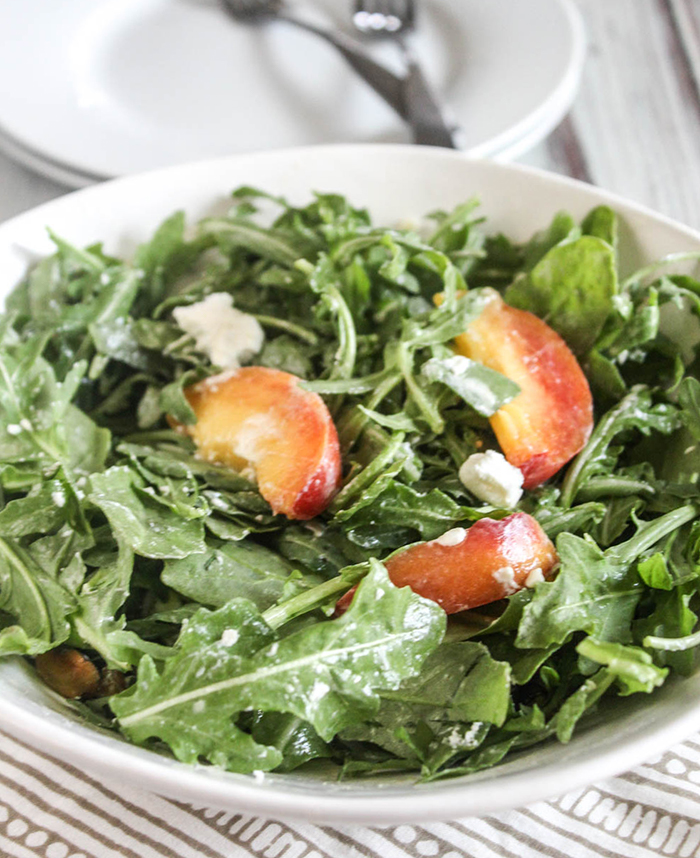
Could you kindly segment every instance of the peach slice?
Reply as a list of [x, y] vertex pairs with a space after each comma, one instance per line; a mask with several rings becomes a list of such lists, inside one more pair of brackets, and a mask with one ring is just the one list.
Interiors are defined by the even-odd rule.
[[562, 338], [543, 321], [531, 313], [508, 306], [494, 290], [493, 296], [482, 312], [455, 341], [458, 352], [501, 373], [517, 383], [522, 390], [513, 400], [502, 407], [489, 420], [507, 460], [523, 472], [525, 489], [539, 485], [549, 478], [582, 449], [589, 437], [593, 426], [592, 398], [586, 378], [576, 359]]
[[[519, 512], [497, 521], [486, 517], [476, 522], [468, 529], [454, 528], [433, 541], [412, 545], [384, 562], [390, 579], [397, 587], [408, 586], [418, 594], [436, 602], [449, 614], [477, 607], [503, 598], [527, 586], [531, 586], [545, 579], [558, 563], [558, 557], [554, 547], [536, 520], [528, 514]], [[337, 615], [347, 609], [354, 594], [354, 588], [341, 598], [336, 607]]]
[[201, 458], [230, 467], [239, 471], [249, 467], [254, 471], [260, 492], [275, 512], [293, 519], [310, 519], [324, 510], [337, 490], [342, 475], [337, 432], [328, 409], [319, 395], [299, 388], [299, 377], [276, 369], [252, 366], [213, 376], [186, 389], [185, 394], [197, 417], [196, 425], [177, 427], [193, 438]]

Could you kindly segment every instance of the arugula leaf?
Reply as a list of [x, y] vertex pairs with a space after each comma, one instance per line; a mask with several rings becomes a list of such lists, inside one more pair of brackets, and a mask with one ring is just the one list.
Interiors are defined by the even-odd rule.
[[282, 756], [282, 762], [276, 767], [276, 771], [285, 772], [292, 771], [312, 759], [327, 758], [333, 755], [330, 746], [320, 738], [311, 725], [292, 715], [274, 712], [264, 712], [256, 714], [251, 727], [251, 735], [258, 744], [276, 748]]
[[668, 591], [672, 590], [674, 585], [674, 581], [668, 570], [665, 558], [662, 553], [656, 553], [638, 564], [637, 571], [641, 578], [648, 587]]
[[524, 260], [523, 269], [530, 272], [537, 264], [552, 248], [565, 241], [572, 241], [580, 236], [580, 231], [569, 213], [562, 211], [555, 214], [548, 228], [535, 234], [525, 246], [524, 251]]
[[28, 551], [11, 539], [0, 539], [0, 609], [14, 616], [21, 631], [15, 626], [4, 627], [0, 632], [0, 654], [4, 655], [13, 653], [36, 654], [46, 651], [67, 640], [70, 630], [68, 618], [75, 608], [75, 597], [60, 584], [58, 580], [39, 565]]
[[632, 538], [603, 552], [590, 538], [580, 538], [568, 533], [561, 533], [555, 541], [561, 564], [555, 580], [538, 585], [530, 602], [524, 607], [517, 634], [517, 645], [524, 648], [545, 648], [554, 643], [561, 644], [575, 631], [584, 631], [600, 640], [627, 643], [631, 641], [631, 623], [642, 593], [642, 582], [632, 564], [638, 557], [668, 534], [697, 516], [697, 509], [689, 504], [640, 526]]
[[[195, 554], [179, 559], [166, 561], [161, 577], [164, 583], [196, 602], [210, 606], [221, 607], [235, 598], [245, 598], [251, 601], [262, 611], [279, 601], [294, 572], [294, 567], [276, 553], [251, 541], [245, 540], [208, 546], [204, 554]], [[318, 578], [307, 576], [304, 585], [309, 586], [319, 582]]]
[[417, 490], [394, 479], [367, 505], [356, 505], [343, 514], [342, 519], [350, 540], [366, 547], [372, 547], [386, 543], [381, 541], [381, 534], [398, 527], [404, 536], [401, 546], [406, 542], [406, 531], [416, 531], [423, 540], [432, 540], [461, 521], [478, 519], [492, 513], [461, 505], [439, 489], [433, 489], [426, 493]]
[[520, 387], [510, 379], [482, 364], [460, 355], [455, 355], [446, 359], [432, 358], [421, 366], [421, 372], [428, 380], [440, 382], [448, 387], [479, 413], [487, 417], [491, 416], [520, 392]]
[[606, 669], [602, 669], [584, 681], [575, 692], [568, 697], [550, 721], [549, 727], [554, 730], [558, 740], [563, 743], [568, 743], [578, 722], [587, 711], [592, 708], [614, 682], [616, 677]]
[[206, 550], [204, 539], [204, 527], [200, 519], [186, 519], [173, 515], [169, 509], [160, 504], [146, 492], [143, 480], [126, 466], [114, 466], [103, 473], [93, 474], [90, 480], [89, 500], [102, 509], [119, 539], [142, 556], [156, 558], [183, 558], [193, 554], [203, 554]]
[[234, 248], [241, 248], [282, 265], [291, 266], [306, 253], [295, 246], [283, 232], [272, 229], [266, 229], [258, 226], [246, 218], [234, 217], [228, 219], [216, 218], [209, 218], [202, 222], [201, 227], [202, 231], [214, 235], [224, 250], [229, 251]]
[[66, 520], [64, 487], [60, 480], [49, 480], [42, 484], [36, 492], [9, 502], [0, 512], [0, 536], [16, 538], [33, 534], [46, 533], [59, 529]]
[[451, 719], [463, 722], [481, 721], [500, 726], [504, 723], [509, 710], [510, 698], [510, 665], [494, 659], [483, 644], [471, 642], [444, 643], [428, 657], [419, 675], [403, 683], [399, 690], [384, 693], [383, 698], [394, 703], [400, 702], [406, 706], [405, 716], [431, 718], [443, 710], [448, 711]]
[[584, 483], [597, 474], [610, 472], [614, 466], [619, 452], [611, 450], [611, 445], [618, 435], [631, 429], [635, 429], [646, 435], [654, 431], [669, 435], [679, 424], [678, 412], [672, 405], [665, 403], [653, 404], [652, 395], [648, 388], [640, 385], [632, 388], [625, 398], [599, 420], [586, 445], [573, 461], [567, 472], [562, 486], [561, 503], [564, 507], [570, 506]]
[[202, 608], [185, 623], [174, 655], [167, 660], [160, 675], [150, 655], [140, 661], [136, 685], [109, 701], [124, 731], [134, 741], [141, 742], [155, 735], [168, 743], [178, 760], [193, 763], [202, 758], [233, 771], [248, 772], [275, 768], [282, 761], [282, 753], [273, 747], [260, 744], [233, 723], [232, 716], [241, 709], [235, 699], [226, 704], [224, 694], [213, 691], [207, 695], [191, 690], [213, 685], [253, 652], [269, 645], [274, 636], [261, 619], [253, 605], [241, 599], [213, 613]]
[[70, 618], [74, 633], [83, 645], [95, 650], [103, 657], [109, 667], [125, 670], [133, 664], [133, 641], [130, 646], [124, 646], [124, 639], [119, 637], [125, 625], [125, 618], [118, 615], [128, 597], [134, 565], [133, 552], [127, 547], [119, 545], [116, 557], [93, 572], [81, 585], [78, 594], [76, 611]]
[[342, 733], [343, 741], [370, 742], [398, 756], [417, 757], [423, 765], [424, 773], [432, 773], [458, 754], [462, 756], [482, 743], [489, 731], [491, 724], [500, 725], [505, 721], [510, 705], [510, 666], [494, 660], [482, 644], [462, 642], [441, 644], [426, 660], [419, 675], [403, 683], [399, 690], [384, 693], [380, 709], [369, 723], [350, 727]]
[[678, 392], [679, 401], [682, 408], [680, 415], [680, 419], [696, 441], [700, 439], [700, 382], [695, 378], [689, 376], [684, 378], [679, 387]]
[[[442, 639], [446, 618], [439, 607], [405, 589], [394, 588], [380, 563], [373, 561], [371, 574], [360, 586], [350, 609], [339, 619], [306, 627], [271, 645], [248, 603], [238, 600], [212, 614], [202, 610], [190, 621], [181, 645], [182, 653], [167, 660], [161, 677], [148, 657], [141, 660], [136, 686], [111, 701], [123, 730], [138, 742], [156, 734], [175, 747], [174, 751], [181, 759], [186, 735], [190, 759], [195, 753], [211, 755], [210, 737], [215, 735], [219, 741], [231, 724], [231, 716], [246, 709], [291, 713], [308, 722], [325, 741], [359, 717], [365, 717], [377, 710], [380, 700], [376, 690], [394, 688], [419, 670], [423, 661]], [[192, 724], [206, 724], [207, 741], [200, 746], [195, 741]], [[234, 629], [235, 642], [229, 650], [224, 629]], [[231, 748], [233, 741], [229, 738], [224, 747]], [[206, 620], [215, 625], [215, 631], [210, 630]]]
[[556, 244], [528, 273], [517, 278], [506, 291], [505, 299], [511, 305], [535, 313], [559, 333], [577, 355], [583, 355], [589, 351], [613, 308], [613, 299], [618, 291], [618, 285], [614, 252], [610, 245], [596, 236], [584, 235], [577, 239]]
[[614, 211], [609, 207], [605, 205], [600, 205], [591, 210], [584, 219], [581, 225], [582, 232], [586, 235], [590, 235], [598, 237], [609, 245], [616, 251], [618, 243], [618, 218]]
[[634, 570], [620, 564], [608, 557], [591, 541], [562, 532], [557, 538], [556, 545], [561, 564], [556, 580], [539, 585], [530, 603], [525, 606], [518, 630], [517, 645], [526, 648], [545, 648], [554, 643], [561, 644], [575, 631], [585, 631], [602, 640], [630, 641], [631, 637], [630, 625], [641, 594], [641, 583]]

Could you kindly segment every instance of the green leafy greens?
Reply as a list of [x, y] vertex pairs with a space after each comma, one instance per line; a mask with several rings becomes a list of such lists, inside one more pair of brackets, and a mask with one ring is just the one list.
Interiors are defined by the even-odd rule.
[[[181, 212], [169, 217], [130, 262], [108, 256], [100, 245], [80, 249], [51, 232], [57, 252], [37, 264], [9, 296], [0, 332], [0, 654], [36, 657], [60, 646], [82, 650], [103, 673], [120, 672], [123, 685], [83, 703], [131, 741], [239, 772], [288, 771], [307, 764], [333, 766], [343, 778], [413, 770], [426, 780], [469, 774], [550, 737], [568, 742], [579, 721], [613, 695], [649, 694], [672, 674], [692, 673], [700, 637], [700, 384], [697, 380], [700, 282], [663, 264], [621, 279], [618, 269], [617, 216], [601, 205], [578, 224], [565, 212], [524, 245], [484, 233], [474, 199], [450, 212], [434, 212], [428, 233], [378, 226], [340, 195], [320, 194], [302, 208], [252, 188], [239, 188], [227, 216], [205, 219], [190, 233]], [[507, 512], [480, 504], [456, 476], [469, 454], [497, 446], [487, 419], [521, 391], [510, 378], [453, 352], [452, 341], [478, 316], [495, 287], [511, 305], [536, 313], [565, 339], [587, 374], [596, 401], [595, 427], [585, 448], [545, 486], [526, 492], [518, 507], [534, 516], [555, 543], [561, 563], [555, 575], [498, 603], [448, 618], [438, 605], [391, 583], [382, 562], [398, 549]], [[236, 308], [259, 320], [266, 344], [251, 362], [293, 373], [324, 398], [338, 430], [343, 460], [343, 484], [324, 513], [308, 523], [274, 514], [249, 477], [197, 457], [193, 443], [167, 421], [195, 422], [184, 388], [219, 371], [172, 314], [218, 291], [231, 296]], [[332, 616], [337, 600], [356, 585], [358, 592], [344, 615]]]

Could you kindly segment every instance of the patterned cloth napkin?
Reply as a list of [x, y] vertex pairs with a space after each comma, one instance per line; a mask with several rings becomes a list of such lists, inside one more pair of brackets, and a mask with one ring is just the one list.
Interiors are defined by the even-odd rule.
[[0, 855], [15, 858], [237, 858], [248, 855], [263, 858], [459, 858], [542, 858], [589, 858], [593, 856], [643, 858], [700, 856], [700, 734], [631, 772], [553, 800], [482, 818], [466, 818], [451, 822], [377, 827], [316, 825], [307, 823], [285, 823], [182, 804], [136, 789], [114, 788], [0, 733]]

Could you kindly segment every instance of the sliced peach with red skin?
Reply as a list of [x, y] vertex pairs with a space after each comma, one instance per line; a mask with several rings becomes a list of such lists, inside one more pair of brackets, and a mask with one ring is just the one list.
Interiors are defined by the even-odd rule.
[[[478, 607], [500, 599], [546, 578], [556, 567], [558, 558], [555, 548], [533, 516], [520, 512], [499, 520], [485, 518], [475, 522], [468, 530], [455, 529], [435, 540], [410, 546], [386, 560], [385, 564], [390, 580], [398, 587], [408, 586], [416, 593], [437, 603], [449, 614]], [[337, 615], [347, 609], [354, 594], [354, 588], [340, 599], [336, 607]]]
[[276, 513], [281, 513], [292, 519], [310, 519], [324, 510], [337, 490], [341, 476], [341, 464], [337, 431], [326, 405], [318, 394], [298, 388], [300, 378], [277, 369], [253, 366], [230, 371], [204, 380], [186, 389], [184, 393], [198, 420], [193, 426], [177, 426], [193, 438], [201, 458], [241, 471], [250, 466], [254, 471], [260, 492]]
[[592, 398], [587, 380], [575, 357], [563, 339], [541, 319], [529, 312], [508, 306], [495, 291], [482, 312], [455, 341], [458, 352], [501, 373], [517, 383], [522, 388], [516, 397], [497, 411], [489, 420], [507, 460], [523, 472], [525, 489], [533, 488], [548, 479], [581, 450], [589, 438], [593, 425]]

